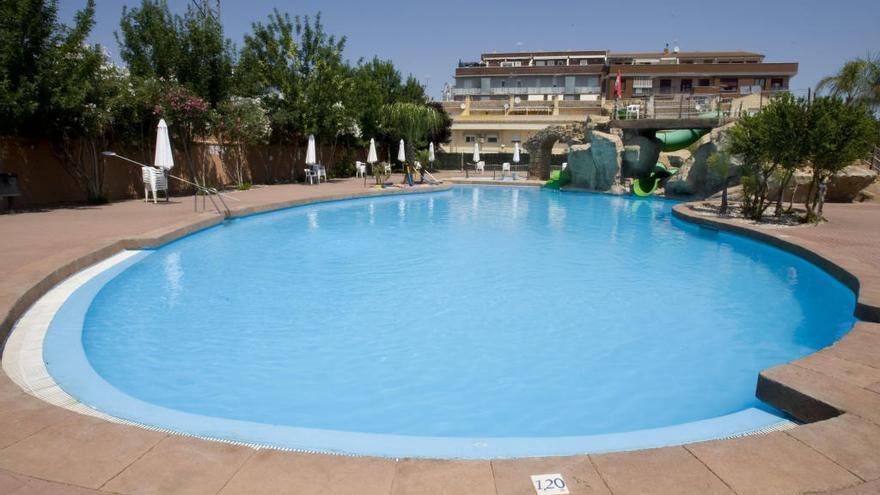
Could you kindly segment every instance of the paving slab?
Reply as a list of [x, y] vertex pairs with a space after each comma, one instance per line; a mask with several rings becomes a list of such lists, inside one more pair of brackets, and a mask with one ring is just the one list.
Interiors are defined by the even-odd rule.
[[875, 495], [880, 494], [880, 481], [874, 481], [838, 490], [823, 492], [827, 495]]
[[809, 491], [821, 491], [847, 487], [862, 482], [859, 478], [801, 442], [782, 432], [763, 435], [756, 435], [726, 440], [719, 440], [688, 445], [684, 447], [691, 452], [739, 495], [775, 495], [798, 494]]
[[76, 414], [60, 408], [52, 406], [22, 392], [21, 395], [8, 397], [0, 400], [0, 449], [7, 447], [32, 435], [50, 426], [75, 418]]
[[657, 495], [666, 494], [692, 495], [733, 494], [729, 487], [688, 451], [681, 447], [670, 447], [657, 449], [596, 455], [590, 455], [598, 471], [614, 495]]
[[859, 387], [865, 387], [880, 381], [880, 368], [876, 368], [854, 361], [843, 359], [841, 354], [833, 354], [829, 352], [821, 351], [795, 361], [797, 365], [826, 375]]
[[787, 433], [811, 447], [864, 480], [871, 480], [880, 479], [880, 427], [850, 414], [845, 414], [836, 418], [794, 428]]
[[489, 461], [468, 461], [426, 460], [406, 459], [398, 462], [391, 495], [496, 495], [495, 486], [491, 465]]
[[12, 473], [6, 471], [0, 470], [0, 494], [7, 495], [99, 495], [106, 492], [97, 491], [65, 484], [51, 482]]
[[148, 452], [107, 483], [101, 488], [116, 493], [135, 495], [214, 495], [224, 486], [255, 451], [248, 447], [175, 435], [169, 435]]
[[46, 428], [0, 451], [0, 468], [26, 474], [43, 479], [96, 489], [115, 476], [158, 443], [166, 434], [118, 424], [82, 415], [74, 415], [72, 419]]
[[494, 476], [497, 495], [535, 495], [536, 491], [532, 483], [531, 475], [560, 473], [562, 476], [571, 495], [612, 495], [587, 456], [576, 456], [574, 457], [557, 457], [499, 460], [492, 461], [492, 468]]
[[847, 335], [836, 343], [822, 352], [853, 362], [862, 364], [880, 370], [880, 324], [861, 321], [857, 323]]
[[247, 494], [298, 495], [311, 495], [323, 493], [355, 494], [360, 495], [386, 495], [390, 492], [395, 469], [395, 461], [387, 459], [295, 453], [271, 450], [260, 450], [250, 457], [220, 492], [220, 495]]

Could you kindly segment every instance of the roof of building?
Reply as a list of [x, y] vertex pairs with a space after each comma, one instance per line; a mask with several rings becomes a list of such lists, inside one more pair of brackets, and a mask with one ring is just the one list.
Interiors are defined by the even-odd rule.
[[692, 51], [686, 52], [682, 51], [675, 53], [671, 51], [667, 53], [661, 52], [608, 52], [607, 56], [610, 58], [653, 58], [674, 57], [687, 59], [690, 58], [736, 58], [755, 57], [763, 59], [764, 55], [756, 52], [738, 51]]
[[490, 59], [513, 58], [551, 57], [553, 56], [566, 57], [606, 56], [607, 50], [594, 50], [590, 51], [541, 51], [519, 52], [487, 53], [480, 54], [483, 60]]

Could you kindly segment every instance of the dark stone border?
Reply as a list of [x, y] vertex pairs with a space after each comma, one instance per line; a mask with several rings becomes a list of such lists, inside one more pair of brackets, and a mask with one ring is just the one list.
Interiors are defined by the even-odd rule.
[[[763, 401], [787, 413], [802, 422], [809, 423], [826, 420], [847, 412], [846, 401], [822, 388], [834, 388], [839, 385], [832, 380], [820, 387], [804, 387], [808, 384], [801, 377], [803, 370], [798, 366], [799, 360], [763, 370], [759, 375], [756, 387], [756, 396]], [[771, 233], [723, 219], [707, 217], [690, 210], [691, 202], [673, 206], [673, 216], [681, 220], [711, 229], [730, 232], [768, 244], [796, 255], [816, 265], [852, 290], [858, 296], [854, 315], [861, 320], [875, 323], [880, 322], [880, 306], [872, 300], [868, 301], [860, 294], [861, 282], [856, 274], [859, 270], [846, 268], [845, 264], [833, 261], [793, 240], [787, 240]], [[851, 331], [838, 342], [843, 341], [853, 334], [860, 332], [858, 322]], [[823, 353], [825, 349], [815, 352], [812, 356]]]

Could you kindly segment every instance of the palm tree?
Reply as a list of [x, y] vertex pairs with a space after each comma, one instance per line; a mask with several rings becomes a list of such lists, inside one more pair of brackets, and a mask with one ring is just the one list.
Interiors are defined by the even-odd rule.
[[859, 58], [846, 62], [842, 68], [834, 75], [826, 77], [820, 80], [816, 88], [817, 93], [826, 92], [832, 96], [840, 97], [847, 103], [860, 101], [875, 109], [880, 108], [880, 54], [874, 56], [870, 55], [864, 58]]

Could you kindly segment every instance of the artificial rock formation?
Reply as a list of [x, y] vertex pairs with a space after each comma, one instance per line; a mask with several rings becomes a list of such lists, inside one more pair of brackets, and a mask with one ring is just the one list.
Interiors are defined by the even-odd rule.
[[[709, 158], [723, 147], [733, 123], [715, 129], [695, 143], [695, 148], [692, 154], [685, 150], [667, 154], [667, 159], [670, 165], [674, 162], [690, 154], [679, 167], [679, 172], [665, 183], [665, 192], [670, 195], [679, 196], [687, 196], [708, 197], [722, 189], [726, 179], [709, 165]], [[741, 176], [741, 163], [736, 157], [731, 157], [731, 164], [728, 173], [728, 184], [738, 184]]]
[[647, 176], [651, 172], [658, 161], [662, 147], [662, 143], [655, 138], [640, 134], [634, 131], [625, 131], [623, 138], [625, 146], [622, 162], [622, 176], [635, 178]]
[[529, 176], [538, 178], [542, 180], [548, 180], [550, 176], [550, 161], [553, 146], [558, 142], [562, 142], [571, 145], [583, 144], [585, 139], [585, 125], [580, 123], [575, 123], [565, 126], [550, 126], [537, 133], [524, 143], [524, 147], [530, 153]]
[[[879, 175], [863, 163], [857, 163], [845, 167], [829, 179], [825, 197], [826, 202], [851, 202], [858, 198], [860, 192], [872, 184]], [[785, 201], [789, 202], [802, 203], [806, 200], [809, 190], [809, 186], [812, 176], [808, 169], [800, 169], [794, 173], [783, 196]], [[771, 182], [769, 197], [776, 199], [778, 193], [778, 184]]]
[[572, 146], [568, 156], [568, 168], [571, 174], [571, 186], [581, 188], [599, 191], [612, 191], [620, 176], [624, 146], [621, 138], [616, 135], [590, 130], [588, 134], [590, 144]]

